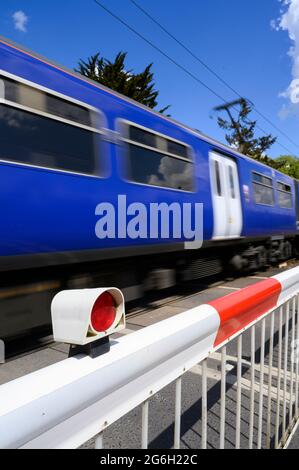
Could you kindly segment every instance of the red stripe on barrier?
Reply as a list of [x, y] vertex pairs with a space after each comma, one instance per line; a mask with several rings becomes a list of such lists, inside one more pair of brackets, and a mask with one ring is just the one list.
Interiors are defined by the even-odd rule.
[[220, 317], [220, 324], [214, 344], [215, 347], [229, 338], [252, 322], [277, 305], [278, 298], [281, 292], [281, 284], [276, 279], [270, 278], [254, 285], [250, 286], [228, 295], [210, 302], [209, 305], [213, 306], [217, 311]]

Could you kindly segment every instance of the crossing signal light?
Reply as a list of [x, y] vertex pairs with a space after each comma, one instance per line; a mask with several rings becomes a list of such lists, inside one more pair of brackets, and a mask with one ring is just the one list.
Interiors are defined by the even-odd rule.
[[83, 346], [92, 345], [97, 342], [98, 345], [107, 344], [111, 334], [118, 332], [125, 328], [125, 307], [123, 293], [118, 289], [113, 287], [111, 288], [73, 289], [59, 292], [54, 298], [51, 305], [51, 310], [54, 340], [72, 345]]

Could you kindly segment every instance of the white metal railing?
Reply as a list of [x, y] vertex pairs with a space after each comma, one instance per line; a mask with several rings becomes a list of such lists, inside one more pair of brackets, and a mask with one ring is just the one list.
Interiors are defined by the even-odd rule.
[[[251, 358], [250, 363], [246, 362], [248, 367], [247, 374], [249, 378], [249, 387], [246, 383], [250, 398], [249, 420], [248, 427], [248, 448], [277, 448], [285, 446], [288, 438], [297, 422], [299, 417], [298, 400], [298, 385], [299, 381], [298, 366], [298, 360], [293, 362], [288, 355], [292, 354], [291, 346], [299, 337], [298, 295], [295, 295], [278, 308], [269, 312], [253, 324], [249, 326]], [[237, 354], [236, 359], [237, 369], [236, 392], [235, 447], [240, 449], [240, 433], [242, 394], [245, 387], [242, 371], [243, 358], [242, 353], [242, 340], [245, 330], [237, 336]], [[226, 346], [222, 346], [219, 350], [221, 355], [221, 404], [220, 427], [220, 448], [224, 448], [225, 440], [225, 418], [226, 408], [225, 404], [226, 392]], [[207, 425], [208, 419], [204, 415], [202, 435], [202, 448], [207, 448]], [[260, 327], [260, 345], [256, 341], [256, 331]], [[266, 343], [266, 325], [269, 325], [269, 336]], [[278, 355], [276, 367], [273, 360], [275, 351]], [[256, 361], [256, 350], [259, 346], [259, 362]], [[265, 354], [265, 347], [268, 342], [269, 349], [268, 354]], [[207, 408], [203, 406], [202, 413], [207, 414]], [[206, 375], [203, 371], [202, 380], [206, 382]], [[206, 395], [206, 387], [202, 387]], [[254, 422], [257, 413], [257, 423]], [[254, 401], [258, 397], [258, 404]], [[274, 414], [274, 422], [272, 418]]]
[[[292, 272], [292, 289], [273, 307], [215, 347], [215, 339], [221, 325], [221, 319], [212, 305], [203, 305], [113, 341], [110, 352], [95, 359], [85, 356], [75, 356], [6, 384], [0, 386], [0, 448], [77, 448], [93, 437], [95, 449], [106, 447], [105, 436], [111, 425], [135, 408], [141, 406], [141, 429], [140, 444], [143, 449], [148, 448], [151, 422], [150, 406], [154, 397], [171, 383], [175, 383], [173, 431], [173, 448], [180, 449], [184, 419], [182, 391], [186, 377], [190, 372], [200, 376], [201, 386], [198, 392], [197, 424], [198, 436], [196, 447], [204, 449], [215, 445], [215, 429], [220, 429], [216, 444], [220, 448], [230, 447], [243, 448], [278, 448], [285, 447], [299, 420], [299, 366], [295, 348], [299, 341], [299, 271]], [[211, 431], [211, 413], [215, 426]]]

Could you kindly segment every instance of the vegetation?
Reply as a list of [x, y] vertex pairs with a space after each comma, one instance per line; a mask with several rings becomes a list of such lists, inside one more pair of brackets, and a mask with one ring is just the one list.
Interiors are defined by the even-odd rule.
[[[218, 116], [218, 125], [227, 132], [225, 137], [229, 145], [241, 152], [275, 169], [295, 178], [299, 179], [299, 159], [288, 155], [284, 155], [274, 159], [267, 156], [266, 152], [276, 141], [276, 137], [273, 137], [271, 134], [260, 137], [256, 137], [256, 126], [257, 122], [254, 120], [250, 120], [249, 116], [252, 111], [252, 106], [248, 100], [242, 99], [216, 107], [215, 110], [219, 112], [227, 112], [228, 120]], [[233, 117], [232, 108], [235, 110], [238, 106], [238, 116], [235, 118]]]
[[[225, 137], [228, 144], [239, 151], [280, 171], [295, 178], [299, 179], [299, 160], [289, 155], [284, 155], [276, 159], [272, 159], [267, 156], [266, 152], [275, 142], [277, 138], [270, 134], [260, 137], [256, 137], [256, 121], [250, 119], [249, 115], [252, 111], [252, 106], [248, 100], [242, 99], [216, 107], [215, 111], [227, 113], [227, 120], [220, 116], [218, 118], [218, 125], [227, 132]], [[95, 81], [153, 109], [157, 107], [158, 103], [157, 101], [159, 93], [155, 88], [154, 78], [152, 70], [152, 63], [147, 66], [141, 73], [135, 73], [131, 70], [126, 70], [125, 61], [127, 54], [120, 51], [112, 62], [100, 56], [100, 53], [91, 56], [85, 61], [80, 58], [76, 71], [88, 78]], [[233, 116], [233, 112], [238, 106], [238, 114], [236, 118]], [[158, 111], [164, 113], [170, 106], [163, 108]]]
[[[100, 56], [100, 52], [88, 58], [87, 61], [80, 59], [78, 67], [75, 71], [89, 78], [124, 95], [153, 109], [158, 105], [157, 100], [159, 93], [155, 88], [154, 78], [152, 70], [152, 63], [147, 66], [141, 73], [135, 73], [131, 70], [126, 70], [125, 61], [127, 53], [123, 52], [119, 52], [116, 56], [114, 61], [112, 62]], [[163, 108], [158, 111], [164, 113], [170, 106]]]
[[[256, 121], [250, 120], [249, 116], [252, 111], [252, 105], [246, 100], [243, 97], [242, 99], [216, 107], [215, 111], [223, 111], [227, 112], [228, 120], [218, 116], [218, 125], [227, 132], [226, 133], [225, 137], [229, 145], [241, 152], [257, 160], [261, 159], [264, 161], [266, 156], [265, 153], [276, 141], [276, 137], [274, 137], [270, 134], [262, 137], [256, 137]], [[238, 108], [238, 116], [234, 118], [231, 110]]]
[[283, 155], [274, 160], [273, 160], [277, 166], [277, 169], [282, 172], [286, 174], [299, 180], [299, 159], [292, 156], [287, 155]]

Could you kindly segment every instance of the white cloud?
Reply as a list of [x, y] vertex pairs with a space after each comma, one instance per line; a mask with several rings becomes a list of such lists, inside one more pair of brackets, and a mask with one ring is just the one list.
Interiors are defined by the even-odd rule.
[[292, 78], [287, 89], [281, 92], [278, 96], [289, 100], [288, 106], [284, 105], [280, 113], [280, 118], [285, 118], [289, 115], [298, 114], [299, 110], [298, 104], [299, 90], [299, 14], [299, 0], [279, 0], [282, 5], [280, 12], [280, 16], [278, 19], [271, 22], [271, 26], [274, 30], [287, 32], [291, 42], [291, 46], [288, 52], [288, 54], [292, 62]]
[[28, 18], [26, 14], [22, 11], [21, 10], [14, 12], [12, 16], [14, 23], [14, 28], [22, 32], [26, 32], [27, 30], [27, 26]]

